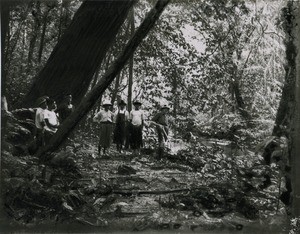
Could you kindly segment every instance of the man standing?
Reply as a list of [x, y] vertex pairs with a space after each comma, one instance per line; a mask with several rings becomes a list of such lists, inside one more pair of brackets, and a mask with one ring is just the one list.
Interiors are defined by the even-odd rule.
[[129, 114], [125, 107], [126, 107], [126, 103], [122, 100], [121, 100], [118, 105], [118, 109], [114, 114], [115, 129], [114, 130], [114, 143], [116, 143], [117, 148], [118, 152], [120, 152], [121, 154], [122, 147], [124, 144], [125, 139], [126, 135], [126, 128], [128, 123], [129, 115]]
[[143, 144], [142, 133], [144, 122], [144, 115], [142, 110], [140, 110], [142, 104], [141, 102], [136, 100], [136, 101], [133, 102], [134, 108], [135, 109], [131, 111], [129, 115], [129, 120], [131, 123], [131, 147], [133, 150], [133, 154], [140, 154], [140, 148], [141, 148]]
[[154, 122], [158, 136], [158, 144], [157, 159], [159, 160], [163, 157], [165, 144], [165, 141], [167, 141], [168, 135], [168, 116], [169, 108], [167, 105], [163, 105], [165, 106], [162, 106], [160, 112], [159, 112], [153, 117], [152, 121]]
[[99, 123], [100, 123], [99, 136], [98, 153], [100, 157], [101, 153], [101, 149], [103, 148], [103, 152], [104, 156], [107, 156], [107, 149], [109, 149], [111, 142], [112, 127], [113, 121], [113, 113], [109, 110], [112, 105], [109, 101], [104, 101], [102, 107], [103, 105], [104, 110], [100, 110], [94, 117], [93, 120]]

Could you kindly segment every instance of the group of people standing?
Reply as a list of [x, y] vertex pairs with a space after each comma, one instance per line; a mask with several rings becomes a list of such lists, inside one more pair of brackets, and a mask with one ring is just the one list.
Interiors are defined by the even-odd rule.
[[[102, 105], [104, 109], [99, 111], [94, 117], [94, 121], [100, 123], [99, 130], [99, 136], [98, 153], [100, 156], [102, 149], [105, 156], [107, 154], [107, 150], [111, 144], [111, 139], [115, 143], [119, 152], [121, 152], [124, 145], [126, 148], [130, 147], [134, 152], [138, 154], [140, 149], [143, 145], [142, 132], [144, 124], [144, 113], [140, 108], [142, 104], [138, 101], [133, 101], [134, 109], [129, 112], [126, 109], [126, 104], [122, 99], [118, 104], [118, 109], [113, 113], [110, 109], [113, 105], [108, 101], [104, 101]], [[113, 138], [111, 136], [113, 132]]]
[[[101, 155], [102, 153], [107, 156], [107, 151], [111, 144], [111, 139], [115, 143], [119, 152], [121, 152], [123, 148], [128, 149], [129, 147], [133, 150], [133, 154], [138, 155], [140, 154], [140, 150], [143, 145], [143, 128], [145, 123], [145, 119], [143, 111], [141, 109], [142, 103], [137, 100], [133, 101], [134, 108], [129, 112], [127, 111], [125, 102], [122, 99], [118, 104], [118, 109], [114, 112], [111, 111], [112, 104], [108, 101], [104, 101], [102, 105], [103, 109], [98, 112], [93, 118], [95, 122], [99, 123], [99, 135], [98, 154]], [[155, 115], [151, 122], [156, 126], [158, 137], [159, 146], [158, 147], [158, 156], [160, 159], [163, 153], [164, 143], [167, 139], [168, 133], [168, 127], [167, 114], [170, 107], [165, 106], [161, 107], [161, 111]], [[113, 137], [110, 136], [113, 134]]]
[[46, 96], [41, 97], [37, 99], [36, 106], [37, 106], [35, 114], [36, 138], [36, 147], [38, 148], [46, 145], [49, 141], [52, 136], [57, 130], [61, 123], [74, 111], [74, 107], [72, 103], [72, 95], [66, 95], [62, 103], [58, 108], [55, 100]]
[[[103, 108], [94, 116], [93, 120], [99, 124], [99, 135], [98, 154], [107, 155], [107, 150], [110, 148], [112, 139], [116, 146], [118, 151], [120, 152], [124, 149], [132, 149], [134, 155], [139, 155], [143, 144], [143, 129], [145, 122], [144, 112], [141, 109], [142, 103], [137, 100], [133, 101], [134, 108], [129, 112], [126, 108], [127, 104], [122, 100], [118, 104], [118, 109], [114, 112], [111, 111], [112, 105], [109, 101], [104, 101], [102, 105]], [[36, 144], [37, 148], [44, 146], [49, 142], [51, 137], [55, 133], [62, 122], [74, 111], [74, 107], [72, 103], [72, 95], [66, 95], [63, 100], [61, 105], [58, 108], [55, 100], [45, 96], [39, 98], [36, 104], [37, 106], [35, 115], [36, 135]], [[161, 107], [161, 109], [150, 121], [156, 128], [158, 136], [158, 158], [162, 157], [164, 147], [164, 143], [167, 139], [168, 135], [168, 114], [169, 107], [165, 105]]]

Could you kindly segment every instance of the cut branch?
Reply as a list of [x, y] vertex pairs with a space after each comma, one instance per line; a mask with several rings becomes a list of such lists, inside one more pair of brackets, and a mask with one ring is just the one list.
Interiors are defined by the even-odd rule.
[[113, 192], [114, 194], [118, 194], [127, 196], [134, 195], [151, 194], [168, 194], [173, 193], [188, 192], [191, 190], [187, 188], [183, 188], [185, 189], [181, 189], [165, 190], [157, 190], [153, 191], [141, 190], [114, 190]]

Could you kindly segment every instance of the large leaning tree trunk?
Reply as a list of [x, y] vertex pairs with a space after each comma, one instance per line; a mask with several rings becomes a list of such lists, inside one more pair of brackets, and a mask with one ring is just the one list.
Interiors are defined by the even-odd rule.
[[31, 107], [39, 96], [47, 95], [55, 99], [59, 102], [62, 97], [66, 94], [72, 94], [74, 104], [77, 105], [85, 95], [95, 72], [98, 66], [104, 58], [107, 51], [114, 40], [119, 29], [123, 23], [129, 10], [132, 6], [135, 0], [103, 0], [99, 1], [84, 1], [76, 13], [69, 27], [62, 36], [60, 40], [52, 52], [45, 66], [35, 79], [31, 88], [23, 101], [23, 106]]
[[290, 128], [290, 121], [294, 106], [295, 98], [295, 89], [294, 91], [296, 81], [295, 76], [295, 62], [296, 50], [293, 39], [293, 22], [294, 24], [293, 17], [293, 3], [289, 1], [287, 7], [283, 8], [282, 13], [282, 18], [283, 26], [285, 33], [286, 58], [285, 73], [285, 81], [282, 92], [282, 96], [278, 108], [272, 135], [279, 137], [283, 135], [287, 135]]
[[133, 54], [136, 49], [142, 41], [147, 35], [150, 30], [158, 19], [160, 15], [170, 0], [159, 0], [156, 4], [147, 15], [146, 17], [139, 27], [136, 32], [127, 44], [124, 50], [111, 66], [108, 70], [96, 85], [82, 100], [73, 113], [66, 119], [61, 127], [57, 132], [51, 139], [48, 145], [43, 148], [36, 154], [42, 161], [49, 159], [47, 153], [55, 151], [63, 142], [80, 121], [92, 108], [95, 104], [99, 98], [120, 72], [123, 68], [126, 63]]
[[292, 213], [294, 217], [300, 217], [300, 52], [299, 54], [300, 48], [300, 4], [298, 1], [298, 5], [296, 8], [295, 17], [296, 17], [294, 25], [294, 42], [296, 49], [298, 52], [295, 58], [295, 65], [296, 69], [295, 76], [296, 80], [295, 91], [296, 100], [295, 98], [295, 110], [292, 118], [291, 125], [292, 126], [291, 133], [291, 142], [290, 146], [291, 158], [291, 163], [292, 168], [291, 172], [292, 186], [293, 195], [292, 202]]

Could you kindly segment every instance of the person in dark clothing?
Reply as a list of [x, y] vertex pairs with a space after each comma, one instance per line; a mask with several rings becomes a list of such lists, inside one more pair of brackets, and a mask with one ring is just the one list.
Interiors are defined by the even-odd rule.
[[128, 122], [129, 117], [129, 113], [126, 109], [126, 103], [122, 100], [121, 100], [118, 105], [118, 110], [115, 112], [114, 117], [115, 126], [114, 133], [114, 144], [115, 142], [117, 146], [117, 150], [121, 153], [124, 143], [126, 135], [126, 129]]
[[59, 112], [60, 122], [63, 122], [74, 110], [74, 105], [72, 103], [72, 95], [70, 94], [68, 95], [66, 95], [62, 103], [57, 110], [58, 114]]
[[160, 112], [155, 115], [152, 119], [153, 123], [155, 124], [157, 133], [158, 135], [158, 144], [157, 159], [161, 159], [163, 157], [165, 144], [168, 138], [168, 114], [169, 108], [167, 105], [163, 105], [165, 106], [162, 106]]
[[144, 114], [142, 110], [140, 110], [142, 103], [139, 101], [135, 101], [133, 102], [134, 108], [130, 113], [129, 115], [129, 119], [131, 126], [130, 128], [131, 132], [131, 147], [133, 150], [133, 154], [139, 155], [140, 153], [140, 149], [143, 145], [143, 139], [142, 135], [144, 123]]
[[132, 144], [132, 141], [131, 143], [132, 139], [131, 135], [132, 129], [131, 131], [132, 126], [131, 126], [132, 124], [128, 121], [126, 126], [125, 129], [125, 145], [124, 149], [127, 150], [129, 150]]

